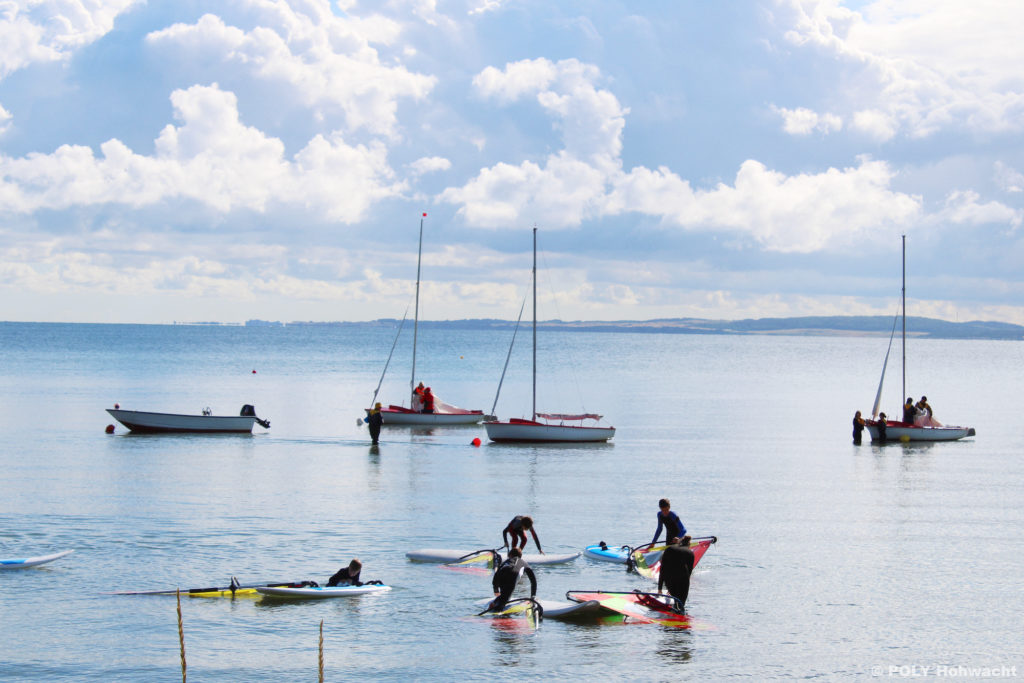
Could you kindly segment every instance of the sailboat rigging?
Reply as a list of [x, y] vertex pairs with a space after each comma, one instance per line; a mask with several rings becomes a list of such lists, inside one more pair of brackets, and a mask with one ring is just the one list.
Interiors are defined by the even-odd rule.
[[[537, 344], [537, 228], [533, 227], [533, 266], [532, 273], [533, 295], [532, 392], [532, 419], [512, 418], [506, 421], [490, 420], [483, 422], [489, 439], [498, 442], [606, 442], [615, 435], [615, 428], [611, 426], [584, 426], [582, 422], [587, 419], [598, 421], [602, 419], [601, 415], [587, 414], [538, 413], [536, 408]], [[567, 421], [582, 423], [577, 425], [566, 425]], [[540, 423], [539, 418], [546, 421]], [[558, 421], [557, 425], [550, 421]]]
[[[444, 402], [433, 396], [433, 412], [423, 412], [422, 406], [418, 404], [421, 395], [417, 394], [416, 372], [418, 333], [418, 319], [421, 273], [423, 230], [426, 213], [423, 213], [420, 220], [415, 299], [412, 356], [410, 387], [410, 407], [392, 404], [381, 409], [382, 425], [409, 425], [428, 426], [477, 424], [486, 417], [482, 410], [466, 410]], [[379, 383], [373, 399], [375, 401], [380, 388]], [[367, 416], [372, 412], [372, 408], [366, 408]], [[384, 376], [382, 373], [381, 384]]]
[[[872, 410], [872, 419], [866, 420], [865, 424], [871, 436], [873, 442], [894, 441], [908, 442], [913, 441], [925, 442], [958, 440], [976, 434], [974, 428], [957, 426], [939, 425], [932, 420], [930, 415], [920, 415], [912, 422], [885, 419], [883, 423], [879, 409], [883, 384], [895, 329], [895, 322], [883, 365], [881, 377]], [[900, 315], [902, 320], [902, 396], [907, 396], [906, 389], [906, 236], [902, 235], [902, 274], [901, 307]]]

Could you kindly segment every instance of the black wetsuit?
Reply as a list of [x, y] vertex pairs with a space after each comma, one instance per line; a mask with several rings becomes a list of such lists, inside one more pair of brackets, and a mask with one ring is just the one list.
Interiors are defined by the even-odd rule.
[[887, 439], [887, 422], [883, 419], [879, 419], [876, 425], [878, 432], [878, 442], [885, 442]]
[[377, 444], [383, 420], [382, 412], [378, 411], [374, 411], [368, 416], [366, 420], [369, 430], [370, 435], [372, 440], [372, 444]]
[[853, 420], [853, 444], [860, 445], [862, 441], [862, 433], [864, 429], [864, 424], [855, 417]]
[[663, 525], [666, 531], [666, 542], [670, 542], [674, 538], [680, 538], [687, 533], [685, 527], [677, 515], [673, 511], [669, 510], [668, 514], [663, 514], [660, 510], [657, 514], [658, 525], [652, 543], [656, 543], [661, 533]]
[[509, 558], [503, 562], [495, 572], [492, 579], [492, 589], [500, 594], [490, 603], [489, 609], [495, 611], [501, 611], [509, 600], [522, 574], [525, 573], [531, 584], [531, 598], [535, 597], [537, 588], [535, 575], [531, 567], [521, 558]]
[[346, 585], [359, 586], [363, 585], [359, 580], [361, 571], [352, 576], [349, 575], [349, 567], [343, 567], [328, 580], [327, 587], [345, 586]]
[[903, 414], [902, 421], [909, 425], [913, 425], [917, 414], [917, 410], [912, 403], [904, 404], [903, 410]]
[[[523, 523], [523, 516], [515, 516], [508, 524], [502, 533], [504, 545], [513, 548], [517, 547], [525, 548], [527, 542], [526, 535]], [[542, 552], [538, 537], [533, 527], [530, 527], [530, 532], [539, 552]], [[508, 533], [512, 535], [512, 544], [509, 546]]]
[[668, 588], [669, 593], [680, 601], [678, 605], [679, 609], [684, 607], [688, 594], [691, 575], [695, 560], [695, 555], [689, 547], [679, 544], [668, 546], [663, 553], [660, 560], [661, 566], [658, 588], [659, 592], [662, 590], [663, 586]]

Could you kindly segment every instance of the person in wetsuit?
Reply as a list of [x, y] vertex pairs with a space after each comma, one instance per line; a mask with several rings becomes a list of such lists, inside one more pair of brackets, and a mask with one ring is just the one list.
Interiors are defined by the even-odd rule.
[[688, 595], [690, 578], [695, 562], [695, 556], [689, 545], [691, 538], [687, 534], [682, 537], [675, 537], [671, 539], [671, 543], [662, 554], [660, 562], [661, 567], [657, 592], [662, 593], [663, 587], [668, 587], [668, 593], [679, 600], [676, 607], [677, 611], [683, 612]]
[[377, 402], [366, 419], [373, 445], [377, 445], [383, 421], [383, 417], [381, 411], [381, 403]]
[[507, 558], [494, 573], [492, 579], [492, 586], [495, 597], [489, 605], [487, 611], [501, 611], [508, 602], [521, 576], [525, 573], [531, 584], [530, 599], [535, 598], [537, 589], [536, 577], [532, 569], [522, 558], [522, 554], [520, 549], [512, 547]]
[[903, 412], [902, 421], [909, 425], [915, 424], [915, 419], [918, 413], [918, 411], [914, 404], [912, 397], [908, 397], [903, 407]]
[[853, 443], [856, 445], [861, 445], [862, 441], [862, 433], [865, 427], [865, 421], [861, 415], [861, 411], [856, 411], [853, 421]]
[[676, 514], [671, 511], [671, 505], [668, 499], [664, 498], [659, 500], [659, 506], [660, 510], [657, 516], [658, 523], [655, 535], [652, 540], [652, 544], [657, 542], [663, 527], [666, 529], [666, 541], [673, 538], [685, 536], [686, 532], [686, 528]]
[[362, 566], [360, 560], [354, 558], [347, 567], [343, 567], [337, 572], [331, 576], [327, 583], [327, 587], [345, 586], [349, 585], [354, 586], [361, 586], [364, 584], [359, 581]]
[[878, 432], [878, 437], [877, 441], [884, 442], [887, 440], [887, 417], [884, 412], [879, 414], [879, 416], [876, 425]]
[[[502, 534], [504, 543], [504, 547], [514, 549], [517, 547], [517, 542], [519, 548], [524, 549], [527, 542], [526, 531], [530, 532], [538, 550], [542, 554], [544, 554], [541, 548], [538, 537], [534, 528], [532, 517], [519, 515], [513, 518], [503, 530]], [[510, 547], [508, 537], [510, 533], [512, 537], [512, 543]]]

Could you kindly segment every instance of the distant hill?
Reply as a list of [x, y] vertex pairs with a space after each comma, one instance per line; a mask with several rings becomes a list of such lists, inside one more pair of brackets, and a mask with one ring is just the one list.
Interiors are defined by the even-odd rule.
[[[888, 336], [893, 330], [893, 318], [885, 316], [812, 316], [807, 317], [730, 320], [714, 320], [691, 318], [658, 319], [643, 321], [566, 321], [558, 320], [538, 321], [538, 328], [548, 330], [631, 333], [696, 334], [835, 336]], [[1024, 326], [1007, 323], [979, 321], [953, 322], [921, 317], [907, 317], [907, 334], [916, 338], [1024, 340]], [[458, 329], [511, 329], [515, 325], [514, 321], [494, 319], [466, 319], [439, 321], [420, 321], [419, 325], [425, 328]], [[293, 326], [395, 326], [399, 321], [395, 319], [380, 319], [375, 321], [355, 322], [279, 322], [256, 320], [246, 321], [247, 326], [286, 325]]]

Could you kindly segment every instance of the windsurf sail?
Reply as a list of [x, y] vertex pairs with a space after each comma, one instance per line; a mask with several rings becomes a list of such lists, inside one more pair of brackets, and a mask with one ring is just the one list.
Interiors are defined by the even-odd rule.
[[494, 549], [483, 549], [465, 555], [451, 562], [445, 563], [445, 567], [457, 567], [481, 563], [485, 561], [487, 569], [493, 570], [501, 563], [502, 557], [498, 551]]
[[[648, 562], [649, 553], [657, 551], [664, 551], [667, 545], [655, 546], [648, 544], [648, 546], [641, 546], [633, 551], [627, 563], [627, 570], [631, 570], [649, 579], [658, 580], [660, 575], [661, 554], [655, 562]], [[691, 539], [690, 548], [694, 554], [694, 566], [695, 568], [712, 543], [717, 543], [717, 537], [711, 536]]]
[[534, 628], [538, 627], [543, 617], [543, 608], [534, 598], [522, 598], [510, 601], [500, 611], [490, 611], [489, 607], [477, 615], [500, 618], [522, 618], [527, 620]]
[[179, 593], [191, 597], [233, 597], [237, 595], [256, 595], [256, 588], [271, 587], [301, 587], [311, 585], [315, 582], [307, 581], [281, 582], [267, 582], [248, 584], [241, 584], [233, 576], [231, 583], [227, 586], [196, 588], [192, 588], [181, 590], [177, 589], [142, 591], [124, 591], [105, 593], [109, 595], [175, 595]]
[[636, 591], [631, 592], [609, 591], [567, 591], [566, 599], [576, 602], [596, 601], [604, 608], [621, 614], [634, 623], [653, 623], [680, 628], [690, 628], [691, 624], [689, 617], [677, 610], [682, 608], [681, 604], [674, 596]]

